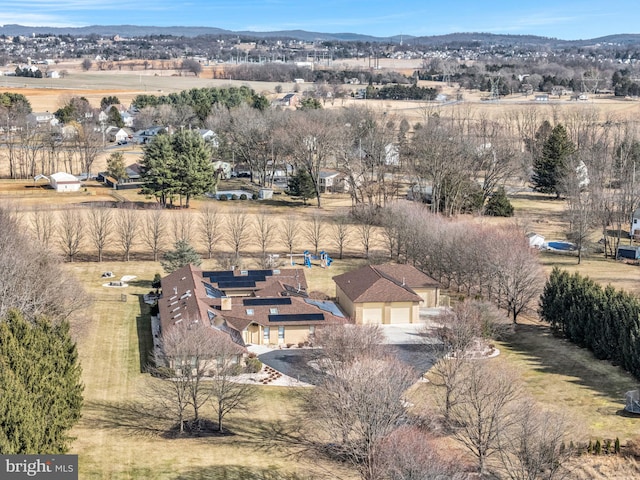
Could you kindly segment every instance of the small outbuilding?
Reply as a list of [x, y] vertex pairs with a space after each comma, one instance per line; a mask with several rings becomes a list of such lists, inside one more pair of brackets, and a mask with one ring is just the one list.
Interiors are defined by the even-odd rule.
[[620, 245], [617, 249], [616, 259], [627, 259], [636, 260], [640, 259], [640, 246], [624, 245]]
[[541, 235], [534, 232], [530, 232], [526, 234], [527, 237], [529, 242], [529, 246], [532, 248], [536, 248], [540, 249], [544, 247], [545, 240], [544, 236]]
[[68, 173], [64, 172], [58, 172], [53, 174], [49, 178], [51, 187], [58, 192], [74, 192], [79, 191], [81, 186], [81, 182], [74, 176]]

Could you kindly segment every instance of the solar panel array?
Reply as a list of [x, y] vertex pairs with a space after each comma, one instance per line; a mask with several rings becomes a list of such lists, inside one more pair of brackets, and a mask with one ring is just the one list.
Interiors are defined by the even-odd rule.
[[256, 288], [256, 281], [252, 280], [247, 280], [243, 279], [238, 281], [218, 281], [218, 287], [223, 290], [233, 288]]
[[210, 279], [211, 283], [217, 283], [219, 289], [240, 288], [256, 288], [256, 282], [262, 282], [266, 280], [266, 277], [272, 275], [273, 271], [271, 270], [250, 270], [244, 275], [235, 276], [233, 271], [215, 271], [203, 272], [203, 276]]
[[325, 319], [323, 314], [314, 314], [309, 313], [305, 314], [272, 314], [267, 317], [270, 322], [307, 321], [322, 321]]
[[278, 297], [274, 298], [249, 298], [243, 299], [243, 306], [253, 306], [286, 305], [291, 305], [291, 298], [285, 297]]

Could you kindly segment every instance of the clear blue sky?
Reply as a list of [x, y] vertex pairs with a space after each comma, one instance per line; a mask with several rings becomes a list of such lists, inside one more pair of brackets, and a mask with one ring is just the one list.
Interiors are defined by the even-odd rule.
[[140, 0], [1, 0], [0, 5], [0, 24], [17, 24], [35, 26], [75, 26], [123, 24], [165, 26], [205, 26], [236, 30], [266, 31], [298, 29], [327, 33], [350, 32], [384, 37], [401, 34], [418, 36], [465, 32], [486, 32], [504, 34], [530, 34], [569, 39], [583, 39], [618, 33], [640, 33], [640, 2], [633, 0], [606, 1], [600, 0], [437, 0], [320, 0], [316, 1], [298, 0]]

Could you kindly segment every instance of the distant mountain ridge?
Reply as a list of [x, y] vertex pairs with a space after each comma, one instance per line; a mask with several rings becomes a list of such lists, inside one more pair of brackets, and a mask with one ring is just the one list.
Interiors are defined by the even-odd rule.
[[512, 35], [475, 32], [464, 32], [430, 36], [395, 35], [390, 37], [381, 37], [351, 33], [332, 33], [312, 32], [301, 30], [289, 30], [264, 32], [248, 31], [234, 31], [213, 27], [196, 27], [174, 26], [165, 27], [126, 25], [96, 25], [81, 27], [49, 27], [43, 26], [35, 27], [12, 24], [0, 26], [0, 33], [8, 36], [42, 34], [85, 36], [93, 34], [104, 36], [141, 37], [155, 35], [164, 35], [194, 37], [203, 35], [224, 36], [241, 36], [259, 39], [264, 38], [286, 38], [307, 41], [354, 41], [380, 43], [392, 42], [397, 44], [401, 41], [424, 45], [439, 45], [475, 42], [481, 44], [522, 45], [539, 46], [583, 46], [608, 43], [628, 45], [640, 45], [640, 34], [616, 34], [590, 39], [568, 40], [532, 35]]

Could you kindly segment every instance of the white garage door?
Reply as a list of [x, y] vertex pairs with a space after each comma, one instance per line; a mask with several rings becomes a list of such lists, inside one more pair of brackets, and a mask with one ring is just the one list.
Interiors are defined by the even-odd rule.
[[382, 308], [364, 308], [362, 311], [362, 319], [363, 317], [362, 324], [382, 324]]
[[411, 313], [411, 307], [392, 307], [390, 311], [390, 323], [393, 324], [406, 323], [410, 323]]

